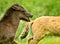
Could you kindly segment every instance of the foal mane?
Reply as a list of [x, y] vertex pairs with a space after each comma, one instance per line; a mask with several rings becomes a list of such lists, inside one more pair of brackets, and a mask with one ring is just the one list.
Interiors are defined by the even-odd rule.
[[[15, 10], [14, 8], [15, 4], [14, 4], [9, 8], [8, 8], [4, 14], [3, 18], [0, 20], [1, 23], [3, 21], [12, 14]], [[16, 11], [17, 11], [17, 10], [16, 9]]]

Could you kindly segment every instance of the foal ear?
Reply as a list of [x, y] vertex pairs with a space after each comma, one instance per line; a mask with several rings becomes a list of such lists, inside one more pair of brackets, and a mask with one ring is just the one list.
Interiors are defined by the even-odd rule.
[[15, 10], [24, 11], [26, 10], [20, 5], [16, 3], [17, 4], [12, 5], [12, 7], [11, 8]]

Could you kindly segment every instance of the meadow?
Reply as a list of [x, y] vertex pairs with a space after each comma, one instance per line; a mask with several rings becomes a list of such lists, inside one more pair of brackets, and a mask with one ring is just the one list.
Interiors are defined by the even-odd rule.
[[[21, 5], [33, 15], [33, 18], [30, 19], [33, 20], [41, 16], [59, 16], [60, 14], [60, 0], [0, 0], [0, 19], [3, 19], [1, 18], [5, 15], [4, 14], [9, 7], [13, 4], [15, 3], [19, 3]], [[23, 30], [23, 29], [25, 22], [23, 21], [21, 21], [20, 25], [19, 23], [18, 29], [16, 33], [15, 41], [19, 44], [27, 44], [28, 39], [31, 37], [32, 37], [31, 27], [29, 30], [30, 30], [27, 37], [25, 39], [21, 40], [19, 37]], [[49, 34], [50, 35], [48, 35], [37, 44], [60, 44], [60, 37]]]

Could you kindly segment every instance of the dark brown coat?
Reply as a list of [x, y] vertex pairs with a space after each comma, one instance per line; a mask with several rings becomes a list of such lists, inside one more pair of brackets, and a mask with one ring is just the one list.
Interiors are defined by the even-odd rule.
[[28, 19], [32, 17], [32, 15], [26, 11], [23, 7], [17, 4], [15, 4], [11, 6], [6, 12], [4, 16], [0, 22], [0, 44], [15, 44], [17, 43], [13, 43], [13, 40], [15, 36], [16, 30], [17, 32], [18, 25], [20, 20], [31, 21]]

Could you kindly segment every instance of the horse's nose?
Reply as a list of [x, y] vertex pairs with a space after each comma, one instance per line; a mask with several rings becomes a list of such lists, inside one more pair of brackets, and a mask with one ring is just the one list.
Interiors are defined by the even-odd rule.
[[32, 18], [33, 16], [34, 15], [29, 16]]

